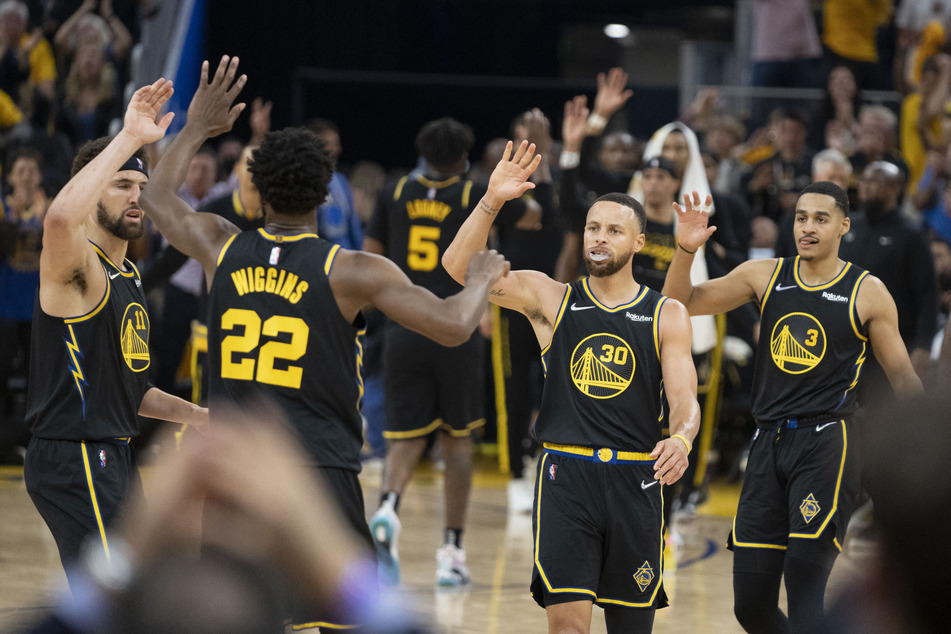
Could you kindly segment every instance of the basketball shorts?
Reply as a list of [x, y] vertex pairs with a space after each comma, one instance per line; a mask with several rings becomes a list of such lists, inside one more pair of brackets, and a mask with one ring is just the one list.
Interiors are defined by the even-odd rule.
[[860, 490], [860, 464], [857, 440], [854, 436], [851, 421], [846, 419], [825, 422], [811, 427], [757, 429], [752, 443], [734, 525], [727, 547], [760, 548], [785, 550], [791, 538], [817, 540], [830, 532], [836, 547], [840, 550], [854, 505]]
[[423, 336], [391, 323], [386, 332], [383, 356], [384, 387], [386, 415], [384, 437], [393, 440], [423, 437], [440, 428], [455, 436], [466, 436], [485, 424], [484, 413], [485, 399], [484, 378], [484, 340], [477, 333], [459, 347], [444, 347]]
[[533, 518], [534, 550], [534, 567], [531, 588], [533, 598], [541, 607], [572, 601], [589, 600], [603, 607], [607, 605], [634, 608], [659, 608], [667, 606], [667, 597], [663, 587], [663, 503], [660, 482], [654, 479], [653, 460], [623, 464], [605, 464], [545, 451], [539, 458]]
[[83, 542], [87, 537], [95, 536], [106, 544], [105, 530], [109, 528], [130, 490], [141, 492], [142, 486], [137, 467], [133, 447], [126, 442], [74, 441], [45, 439], [33, 437], [28, 446], [24, 469], [24, 480], [31, 499], [53, 535], [63, 564], [69, 570], [68, 564], [79, 556]]

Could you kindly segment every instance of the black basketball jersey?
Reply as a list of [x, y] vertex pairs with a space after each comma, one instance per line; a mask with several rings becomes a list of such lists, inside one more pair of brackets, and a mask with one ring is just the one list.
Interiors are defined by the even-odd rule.
[[662, 438], [662, 377], [659, 346], [659, 316], [665, 297], [643, 285], [633, 301], [611, 309], [598, 301], [584, 278], [568, 285], [556, 321], [551, 343], [541, 353], [546, 377], [541, 407], [534, 429], [536, 436], [541, 442], [649, 452]]
[[340, 247], [313, 234], [281, 236], [260, 229], [236, 234], [221, 251], [209, 296], [208, 331], [209, 389], [211, 408], [220, 399], [240, 403], [261, 395], [279, 403], [320, 466], [360, 470], [359, 452], [362, 446], [362, 424], [359, 409], [362, 392], [362, 351], [358, 337], [364, 328], [362, 314], [351, 324], [340, 313], [328, 279]]
[[646, 238], [644, 247], [632, 257], [633, 273], [635, 280], [659, 292], [662, 290], [670, 264], [676, 249], [675, 227], [673, 223], [666, 224], [660, 223], [647, 219], [644, 233]]
[[70, 440], [107, 440], [137, 436], [139, 429], [137, 413], [148, 386], [150, 328], [145, 296], [138, 271], [129, 260], [125, 260], [126, 271], [119, 268], [93, 243], [108, 278], [106, 292], [98, 305], [86, 315], [69, 318], [53, 317], [43, 312], [37, 295], [34, 310], [26, 423], [34, 436], [47, 439]]
[[[470, 213], [485, 193], [485, 187], [457, 176], [443, 181], [432, 181], [421, 175], [404, 177], [384, 189], [379, 198], [378, 204], [367, 230], [367, 236], [377, 240], [386, 247], [387, 257], [396, 263], [407, 275], [413, 283], [429, 290], [441, 298], [457, 293], [460, 287], [441, 266], [441, 257]], [[499, 213], [498, 222], [509, 223], [518, 206], [506, 204]]]
[[799, 261], [797, 257], [779, 259], [761, 303], [761, 332], [755, 358], [752, 402], [754, 418], [764, 423], [790, 418], [804, 418], [829, 414], [845, 417], [857, 409], [855, 390], [866, 354], [868, 340], [857, 314], [856, 299], [861, 282], [869, 273], [849, 262], [832, 281], [816, 286], [806, 286], [798, 275]]

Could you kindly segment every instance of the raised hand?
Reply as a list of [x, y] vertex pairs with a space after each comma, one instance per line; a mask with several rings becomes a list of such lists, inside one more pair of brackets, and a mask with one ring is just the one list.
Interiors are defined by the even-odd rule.
[[162, 108], [174, 92], [171, 81], [161, 78], [151, 85], [140, 88], [133, 94], [124, 116], [123, 130], [138, 140], [140, 145], [151, 143], [164, 137], [165, 133], [173, 118], [175, 113], [168, 113], [159, 119]]
[[563, 150], [571, 152], [579, 152], [587, 129], [587, 120], [590, 112], [587, 106], [587, 98], [582, 94], [565, 103], [562, 130]]
[[246, 83], [247, 77], [243, 74], [236, 79], [239, 58], [225, 55], [221, 59], [214, 76], [209, 82], [209, 64], [207, 60], [203, 62], [198, 88], [188, 108], [186, 125], [202, 127], [206, 137], [213, 137], [230, 130], [238, 117], [246, 106], [245, 102], [232, 105]]
[[597, 78], [598, 88], [593, 107], [593, 112], [608, 119], [623, 106], [633, 94], [633, 90], [625, 89], [629, 75], [619, 67], [611, 68], [607, 75], [599, 72]]
[[684, 249], [693, 252], [703, 245], [716, 229], [716, 226], [708, 227], [709, 213], [712, 203], [712, 196], [708, 195], [701, 205], [700, 193], [695, 191], [690, 194], [683, 194], [684, 206], [680, 206], [676, 201], [673, 205], [678, 220], [677, 233], [677, 241]]
[[525, 138], [530, 144], [534, 144], [538, 153], [544, 158], [550, 150], [552, 142], [550, 121], [539, 108], [534, 108], [526, 114], [524, 122], [525, 130]]
[[534, 183], [528, 182], [528, 178], [533, 174], [541, 160], [541, 156], [535, 153], [535, 145], [523, 140], [513, 154], [513, 144], [510, 140], [506, 145], [502, 158], [491, 174], [488, 186], [488, 191], [505, 201], [511, 200], [519, 197], [526, 191], [535, 187]]
[[271, 130], [271, 117], [272, 101], [263, 101], [259, 96], [252, 101], [251, 108], [251, 113], [249, 119], [249, 124], [252, 134], [252, 143], [260, 143], [263, 139]]

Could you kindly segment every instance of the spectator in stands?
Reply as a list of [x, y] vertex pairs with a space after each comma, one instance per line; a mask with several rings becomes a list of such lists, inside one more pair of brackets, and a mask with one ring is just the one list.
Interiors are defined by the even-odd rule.
[[894, 112], [884, 105], [863, 105], [859, 111], [856, 141], [856, 150], [849, 158], [853, 168], [852, 176], [849, 183], [849, 190], [857, 190], [858, 177], [869, 163], [880, 161], [886, 161], [899, 167], [905, 178], [908, 179], [908, 168], [898, 148], [898, 118]]
[[0, 89], [8, 93], [19, 105], [22, 101], [24, 88], [30, 87], [38, 89], [43, 95], [52, 100], [55, 96], [55, 83], [57, 76], [55, 62], [50, 44], [43, 35], [42, 29], [37, 28], [31, 33], [27, 32], [29, 13], [27, 5], [19, 0], [3, 0], [0, 4], [0, 71]]
[[359, 250], [363, 243], [363, 235], [360, 220], [354, 209], [353, 194], [349, 181], [339, 170], [338, 160], [342, 152], [342, 147], [339, 130], [335, 124], [329, 120], [317, 118], [310, 121], [307, 126], [324, 144], [324, 148], [334, 162], [335, 169], [328, 188], [328, 194], [325, 202], [318, 207], [317, 214], [319, 235], [347, 249]]
[[[53, 44], [58, 55], [69, 63], [85, 44], [98, 44], [104, 52], [106, 59], [113, 63], [122, 63], [128, 58], [133, 42], [132, 35], [120, 18], [112, 11], [113, 0], [84, 0], [79, 7], [57, 30], [53, 40]], [[94, 12], [99, 3], [99, 14]]]
[[800, 190], [810, 183], [811, 163], [815, 152], [806, 145], [808, 125], [804, 114], [797, 109], [787, 108], [773, 113], [773, 152], [770, 157], [758, 163], [744, 179], [746, 195], [755, 216], [765, 216], [778, 224], [783, 214], [793, 213]]
[[901, 110], [901, 153], [908, 166], [909, 174], [906, 190], [912, 196], [917, 189], [918, 182], [925, 170], [928, 150], [942, 146], [945, 141], [942, 137], [941, 122], [945, 102], [951, 89], [951, 56], [941, 53], [926, 60], [922, 68], [921, 80], [916, 90], [903, 99]]
[[105, 52], [101, 44], [91, 41], [79, 46], [76, 52], [65, 81], [56, 124], [57, 129], [66, 134], [75, 148], [90, 140], [108, 135], [111, 121], [121, 114], [121, 104], [116, 88], [115, 70], [112, 64], [105, 59]]

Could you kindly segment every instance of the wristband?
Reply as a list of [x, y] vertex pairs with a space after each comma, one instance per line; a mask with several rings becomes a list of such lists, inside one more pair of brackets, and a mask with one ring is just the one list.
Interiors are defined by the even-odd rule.
[[580, 163], [580, 152], [562, 151], [559, 158], [559, 167], [564, 170], [576, 168]]
[[688, 455], [692, 449], [692, 445], [687, 439], [687, 438], [680, 434], [673, 434], [670, 438], [676, 438], [680, 439], [684, 443], [687, 448]]
[[606, 126], [608, 122], [608, 119], [602, 116], [595, 113], [589, 115], [587, 122], [588, 127], [599, 131], [603, 130]]
[[691, 254], [696, 254], [697, 251], [690, 251], [685, 248], [678, 242], [678, 247], [685, 252]]

